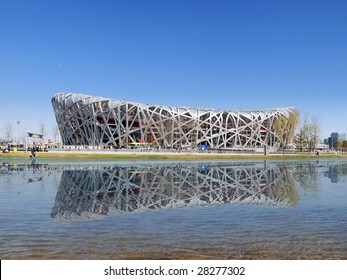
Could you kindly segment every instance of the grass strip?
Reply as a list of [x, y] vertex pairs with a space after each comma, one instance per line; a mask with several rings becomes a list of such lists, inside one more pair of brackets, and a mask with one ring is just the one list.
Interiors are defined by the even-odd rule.
[[[60, 153], [48, 152], [43, 152], [41, 153], [37, 153], [36, 158], [38, 159], [42, 158], [61, 159], [113, 159], [132, 159], [155, 160], [188, 160], [211, 159], [310, 159], [333, 158], [347, 158], [347, 154], [322, 154], [318, 155], [308, 154], [284, 154], [286, 155], [278, 154], [265, 155], [259, 154], [229, 154], [187, 153], [162, 154], [148, 153], [119, 153], [115, 152], [114, 154], [92, 153], [87, 153], [79, 152], [81, 153], [67, 152]], [[20, 152], [12, 153], [1, 153], [0, 158], [4, 159], [21, 158], [30, 158], [30, 153]]]

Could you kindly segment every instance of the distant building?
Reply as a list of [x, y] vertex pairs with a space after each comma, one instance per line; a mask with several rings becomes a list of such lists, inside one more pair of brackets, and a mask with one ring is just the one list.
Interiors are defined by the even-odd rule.
[[328, 150], [329, 149], [329, 145], [324, 143], [318, 143], [317, 145], [316, 143], [315, 149], [318, 150]]
[[12, 140], [8, 140], [0, 139], [0, 146], [6, 146], [12, 143]]
[[329, 148], [332, 149], [337, 149], [338, 147], [338, 143], [346, 140], [346, 133], [343, 133], [333, 132], [329, 138], [324, 140], [324, 143], [329, 145]]

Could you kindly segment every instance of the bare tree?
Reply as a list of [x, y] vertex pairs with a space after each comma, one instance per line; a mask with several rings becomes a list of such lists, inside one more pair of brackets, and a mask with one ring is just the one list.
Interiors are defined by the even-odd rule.
[[60, 141], [59, 140], [60, 132], [58, 127], [57, 124], [54, 124], [52, 128], [52, 132], [54, 137], [54, 142]]
[[22, 130], [19, 135], [19, 142], [23, 143], [21, 144], [26, 144], [26, 140], [27, 132], [24, 130]]
[[321, 132], [320, 127], [319, 121], [317, 117], [313, 116], [315, 117], [312, 117], [310, 125], [310, 142], [309, 140], [310, 146], [309, 144], [310, 150], [315, 150], [316, 144], [318, 144], [319, 140], [319, 136]]
[[309, 123], [306, 119], [298, 135], [297, 134], [297, 138], [303, 138], [301, 139], [304, 144], [303, 148], [304, 147], [308, 149], [306, 150], [309, 152], [315, 150], [316, 145], [319, 141], [320, 129], [320, 125], [317, 117], [312, 117], [310, 122]]
[[13, 127], [12, 123], [9, 122], [5, 124], [4, 127], [4, 135], [6, 140], [12, 140], [13, 138]]
[[293, 140], [296, 128], [299, 121], [299, 112], [297, 111], [292, 111], [294, 112], [290, 112], [288, 116], [280, 115], [274, 122], [274, 129], [278, 139], [283, 149], [283, 155], [288, 144]]
[[39, 133], [43, 135], [44, 137], [45, 134], [45, 130], [46, 132], [45, 128], [46, 130], [45, 123], [42, 119], [39, 124]]

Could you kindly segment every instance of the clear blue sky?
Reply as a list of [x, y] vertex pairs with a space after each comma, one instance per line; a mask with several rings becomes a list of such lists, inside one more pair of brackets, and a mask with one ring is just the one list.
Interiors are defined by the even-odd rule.
[[321, 138], [327, 138], [332, 131], [347, 132], [347, 1], [245, 0], [98, 0], [56, 0], [33, 1], [0, 0], [0, 94], [1, 98], [0, 123], [0, 139], [5, 123], [12, 122], [16, 133], [17, 127], [16, 121], [20, 120], [20, 131], [38, 131], [40, 121], [44, 120], [50, 135], [55, 119], [51, 105], [51, 98], [54, 93], [66, 91], [154, 104], [196, 106], [206, 106], [224, 109], [260, 109], [293, 106], [299, 110], [302, 118], [318, 117], [321, 125]]

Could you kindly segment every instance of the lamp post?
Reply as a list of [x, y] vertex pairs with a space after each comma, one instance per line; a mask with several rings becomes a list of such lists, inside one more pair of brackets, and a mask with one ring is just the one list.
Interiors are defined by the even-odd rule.
[[20, 139], [19, 138], [19, 130], [20, 120], [17, 120], [17, 148], [19, 148], [19, 143]]
[[95, 154], [95, 142], [96, 134], [97, 133], [93, 132], [93, 151]]

